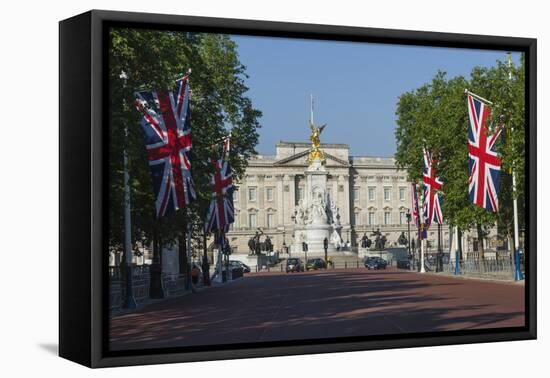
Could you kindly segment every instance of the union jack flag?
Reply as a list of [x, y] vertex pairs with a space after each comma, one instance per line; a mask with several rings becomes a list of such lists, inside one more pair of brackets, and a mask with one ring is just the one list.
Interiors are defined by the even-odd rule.
[[191, 134], [189, 104], [189, 77], [188, 75], [177, 81], [175, 91], [157, 90], [136, 92], [135, 106], [142, 116], [141, 125], [144, 132], [148, 159], [153, 181], [157, 217], [161, 217], [186, 206], [196, 197], [191, 171], [190, 151], [191, 147]]
[[207, 216], [206, 230], [210, 232], [219, 230], [222, 234], [228, 231], [230, 223], [234, 223], [233, 186], [231, 168], [228, 159], [230, 138], [224, 138], [222, 154], [219, 160], [210, 159], [214, 172], [210, 178], [212, 189], [212, 198]]
[[417, 229], [418, 234], [420, 239], [422, 239], [426, 237], [426, 231], [425, 231], [419, 215], [418, 198], [416, 188], [416, 184], [412, 183], [411, 193], [412, 205], [412, 214], [413, 220]]
[[503, 128], [503, 124], [499, 125], [493, 134], [489, 134], [486, 124], [490, 114], [490, 107], [486, 104], [469, 94], [468, 99], [469, 125], [468, 129], [469, 149], [469, 196], [471, 202], [480, 207], [492, 212], [498, 212], [498, 198], [501, 161], [496, 152], [496, 142]]
[[443, 220], [442, 212], [441, 208], [440, 197], [437, 191], [441, 189], [443, 184], [440, 178], [436, 177], [436, 169], [437, 161], [433, 158], [433, 154], [424, 148], [424, 165], [425, 165], [423, 177], [424, 189], [423, 211], [424, 219], [424, 227], [427, 232], [432, 222], [442, 224]]

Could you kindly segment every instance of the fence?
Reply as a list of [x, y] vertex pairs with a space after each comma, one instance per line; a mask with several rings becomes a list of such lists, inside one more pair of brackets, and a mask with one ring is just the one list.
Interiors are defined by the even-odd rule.
[[[149, 294], [150, 284], [150, 265], [142, 265], [140, 266], [133, 266], [132, 271], [132, 281], [134, 298], [138, 307], [146, 304], [151, 301]], [[111, 313], [116, 313], [122, 310], [122, 306], [126, 295], [126, 286], [120, 266], [113, 267], [109, 267], [110, 299], [110, 307]], [[165, 298], [180, 296], [190, 291], [185, 288], [186, 284], [186, 280], [184, 275], [162, 275], [162, 285]], [[202, 274], [199, 274], [199, 280], [195, 286], [202, 286]]]
[[[469, 275], [500, 279], [513, 279], [515, 272], [515, 265], [512, 258], [506, 257], [508, 258], [492, 259], [465, 259], [458, 262], [458, 271], [460, 275]], [[455, 263], [453, 259], [446, 264], [443, 264], [443, 271], [447, 273], [455, 273]]]

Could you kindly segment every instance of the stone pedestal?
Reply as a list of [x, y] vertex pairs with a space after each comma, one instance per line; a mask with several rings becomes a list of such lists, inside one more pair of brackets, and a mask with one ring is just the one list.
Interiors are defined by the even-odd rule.
[[306, 242], [308, 245], [308, 255], [315, 256], [324, 255], [324, 243], [325, 237], [328, 241], [328, 248], [327, 252], [332, 254], [336, 252], [338, 243], [342, 240], [339, 234], [340, 228], [337, 218], [338, 216], [338, 210], [333, 201], [327, 194], [327, 179], [328, 173], [325, 168], [320, 159], [315, 159], [305, 172], [306, 181], [306, 185], [304, 193], [304, 198], [300, 200], [295, 212], [295, 221], [294, 242], [291, 248], [291, 253], [299, 253], [303, 251], [301, 243]]

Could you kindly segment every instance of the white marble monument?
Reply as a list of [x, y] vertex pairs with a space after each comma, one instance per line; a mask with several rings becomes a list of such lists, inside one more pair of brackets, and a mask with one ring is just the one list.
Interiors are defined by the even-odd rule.
[[308, 167], [305, 171], [306, 185], [303, 199], [300, 199], [294, 210], [292, 218], [294, 223], [294, 242], [291, 248], [293, 253], [303, 252], [303, 242], [308, 244], [308, 256], [324, 254], [324, 239], [328, 241], [328, 252], [333, 253], [342, 245], [342, 239], [340, 233], [341, 229], [339, 209], [327, 190], [327, 179], [328, 173], [325, 166], [326, 161], [324, 153], [320, 148], [320, 135], [326, 125], [316, 128], [311, 120], [310, 122], [311, 134], [310, 138], [312, 146], [307, 159]]

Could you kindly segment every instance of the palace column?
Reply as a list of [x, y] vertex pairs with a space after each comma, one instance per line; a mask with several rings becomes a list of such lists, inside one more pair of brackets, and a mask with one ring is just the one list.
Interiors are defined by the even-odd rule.
[[295, 194], [296, 190], [295, 183], [295, 174], [290, 174], [285, 176], [285, 181], [284, 186], [288, 185], [289, 189], [288, 194], [285, 199], [285, 208], [289, 210], [290, 214], [285, 214], [285, 224], [291, 224], [291, 215], [295, 205], [296, 205], [296, 201]]
[[295, 243], [294, 236], [294, 230], [295, 228], [293, 223], [291, 217], [293, 213], [295, 205], [295, 174], [285, 174], [283, 178], [283, 188], [284, 196], [283, 200], [284, 216], [284, 225], [286, 230], [286, 234], [288, 237], [286, 241], [287, 245], [292, 249], [292, 244]]
[[340, 209], [341, 214], [342, 234], [342, 238], [345, 241], [343, 242], [350, 241], [350, 227], [351, 223], [350, 212], [350, 201], [349, 174], [340, 174], [337, 176], [337, 180], [338, 196], [337, 194], [338, 201], [337, 203]]
[[262, 228], [267, 227], [267, 218], [266, 220], [267, 214], [265, 204], [265, 174], [258, 174], [257, 177], [258, 186], [257, 187], [257, 201], [258, 205], [257, 226]]
[[277, 183], [277, 194], [276, 192], [277, 198], [277, 227], [284, 226], [286, 212], [284, 200], [284, 190], [283, 186], [284, 182], [284, 175], [279, 174], [275, 176]]

